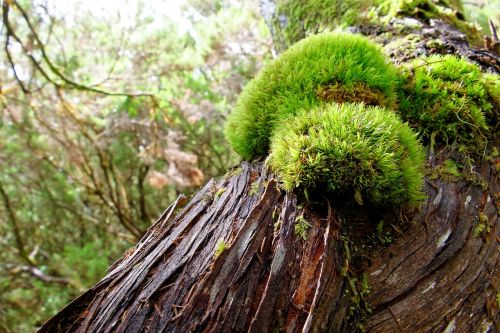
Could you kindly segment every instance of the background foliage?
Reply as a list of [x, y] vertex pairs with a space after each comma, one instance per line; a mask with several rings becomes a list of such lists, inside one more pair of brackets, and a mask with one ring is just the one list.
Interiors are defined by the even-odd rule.
[[[188, 194], [210, 178], [223, 172], [236, 160], [223, 139], [222, 126], [230, 107], [244, 84], [270, 56], [270, 41], [257, 7], [250, 1], [190, 1], [179, 4], [174, 1], [133, 1], [100, 7], [96, 0], [93, 7], [82, 1], [7, 1], [2, 5], [3, 21], [0, 38], [2, 45], [0, 56], [0, 253], [0, 331], [15, 332], [31, 331], [71, 299], [104, 276], [107, 267], [139, 239], [144, 231], [181, 192]], [[173, 9], [176, 16], [168, 15]]]

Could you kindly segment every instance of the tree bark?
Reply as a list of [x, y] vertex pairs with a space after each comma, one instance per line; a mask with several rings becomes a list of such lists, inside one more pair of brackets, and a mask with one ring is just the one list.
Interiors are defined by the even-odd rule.
[[[499, 296], [500, 292], [500, 232], [498, 205], [500, 189], [497, 172], [499, 158], [476, 165], [474, 171], [483, 179], [483, 186], [466, 181], [425, 180], [426, 201], [415, 212], [381, 211], [368, 207], [350, 207], [323, 197], [307, 203], [300, 194], [282, 191], [274, 177], [260, 161], [245, 162], [222, 178], [211, 180], [180, 210], [186, 198], [180, 197], [148, 231], [141, 241], [110, 268], [108, 275], [45, 323], [38, 332], [275, 332], [352, 332], [356, 331], [383, 332], [500, 332]], [[471, 50], [451, 27], [436, 22], [423, 28], [421, 34], [441, 38], [448, 52], [467, 56], [490, 70], [498, 71], [498, 56], [486, 50]], [[391, 229], [395, 242], [380, 241], [380, 231], [375, 228], [381, 219]], [[491, 230], [478, 235], [475, 231], [479, 223], [487, 224]], [[430, 156], [437, 166], [443, 161], [437, 156]], [[365, 34], [378, 33], [366, 28]], [[306, 231], [303, 238], [299, 228]]]
[[[357, 216], [344, 207], [338, 209], [327, 202], [326, 209], [299, 207], [296, 194], [281, 191], [272, 175], [259, 163], [242, 163], [241, 173], [211, 181], [176, 215], [177, 202], [173, 204], [135, 247], [113, 266], [107, 276], [43, 325], [39, 332], [135, 332], [242, 331], [263, 332], [279, 330], [294, 332], [350, 331], [356, 328], [359, 318], [347, 316], [352, 290], [346, 286], [350, 273], [343, 273], [347, 256], [340, 231], [348, 224], [360, 224], [360, 220], [369, 221], [370, 217]], [[485, 163], [479, 172], [490, 182], [489, 190], [483, 192], [479, 186], [463, 183], [427, 182], [425, 191], [429, 198], [395, 243], [380, 252], [372, 252], [366, 262], [370, 293], [366, 299], [372, 313], [363, 319], [366, 330], [376, 332], [441, 331], [454, 328], [456, 332], [498, 330], [498, 308], [494, 297], [500, 283], [498, 242], [499, 228], [495, 197], [500, 189], [493, 166]], [[488, 218], [492, 231], [484, 237], [474, 237], [473, 232], [480, 215]], [[305, 241], [294, 230], [298, 215], [303, 215], [310, 225]], [[226, 245], [223, 251], [217, 251], [222, 239]]]

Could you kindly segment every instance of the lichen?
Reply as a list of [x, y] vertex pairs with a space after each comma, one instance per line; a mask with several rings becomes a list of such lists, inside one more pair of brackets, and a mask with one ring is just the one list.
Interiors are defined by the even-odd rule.
[[421, 35], [415, 34], [409, 34], [403, 37], [395, 39], [387, 44], [384, 48], [385, 54], [394, 59], [406, 61], [414, 58], [420, 55], [423, 50], [419, 50], [419, 46], [418, 46], [422, 39]]

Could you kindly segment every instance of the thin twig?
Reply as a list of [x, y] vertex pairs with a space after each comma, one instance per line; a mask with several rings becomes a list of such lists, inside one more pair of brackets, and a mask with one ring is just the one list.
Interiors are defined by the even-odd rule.
[[494, 42], [498, 41], [498, 38], [496, 28], [491, 18], [489, 18], [489, 26], [492, 36], [492, 38]]

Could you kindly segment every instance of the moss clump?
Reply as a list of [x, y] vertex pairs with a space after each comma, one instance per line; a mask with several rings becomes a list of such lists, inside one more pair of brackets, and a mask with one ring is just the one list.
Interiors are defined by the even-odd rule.
[[275, 32], [275, 44], [282, 50], [305, 37], [323, 31], [340, 27], [346, 27], [355, 24], [360, 16], [359, 13], [363, 11], [363, 7], [367, 6], [366, 1], [360, 0], [305, 0], [301, 1], [291, 0], [278, 0], [273, 19], [273, 28]]
[[249, 194], [251, 195], [255, 195], [258, 194], [259, 189], [259, 185], [258, 181], [254, 181], [251, 185]]
[[436, 167], [427, 169], [427, 175], [431, 180], [435, 180], [439, 179], [452, 182], [466, 179], [466, 175], [463, 172], [463, 166], [452, 159], [448, 158], [440, 165]]
[[488, 118], [494, 119], [492, 112], [493, 107], [489, 100], [486, 86], [480, 69], [477, 65], [470, 63], [464, 59], [453, 56], [436, 56], [415, 60], [411, 65], [407, 83], [403, 89], [400, 104], [400, 109], [403, 117], [418, 128], [425, 139], [431, 142], [435, 140], [442, 143], [451, 143], [455, 141], [470, 144], [483, 143], [489, 132]]
[[228, 244], [222, 239], [220, 239], [216, 245], [215, 251], [213, 257], [215, 259], [217, 259], [223, 252], [229, 248]]
[[491, 225], [490, 225], [488, 216], [482, 212], [479, 215], [479, 224], [475, 227], [473, 231], [474, 237], [485, 236], [491, 232]]
[[493, 102], [495, 108], [498, 109], [500, 108], [500, 77], [498, 74], [486, 73], [482, 75], [482, 82], [486, 91], [491, 98]]
[[296, 216], [294, 230], [295, 235], [296, 235], [304, 240], [308, 239], [307, 238], [307, 232], [311, 225], [305, 218], [303, 215]]
[[451, 177], [462, 178], [463, 176], [459, 169], [460, 167], [455, 161], [451, 159], [446, 159], [443, 166], [443, 172]]
[[333, 104], [302, 111], [295, 116], [287, 119], [272, 137], [269, 164], [283, 182], [286, 189], [292, 189], [296, 187], [325, 190], [339, 196], [356, 197], [356, 201], [367, 202], [380, 206], [398, 205], [405, 203], [416, 203], [422, 196], [421, 190], [423, 178], [422, 167], [424, 159], [423, 150], [412, 130], [393, 113], [379, 107], [368, 107], [361, 104]]
[[431, 0], [384, 0], [382, 1], [378, 0], [384, 14], [387, 14], [393, 17], [405, 15], [412, 16], [423, 19], [428, 19], [433, 18], [439, 14], [448, 11], [455, 14], [458, 18], [463, 19], [462, 10], [463, 10], [461, 1]]
[[439, 19], [446, 23], [455, 27], [466, 35], [470, 44], [478, 47], [482, 45], [483, 37], [480, 26], [466, 21], [463, 12], [461, 1], [457, 0], [452, 1], [440, 0], [375, 0], [375, 6], [378, 11], [378, 15], [385, 17], [387, 21], [395, 17], [411, 17], [416, 18], [427, 23], [432, 19]]
[[294, 45], [262, 70], [245, 88], [239, 98], [233, 111], [229, 116], [225, 129], [226, 138], [234, 149], [247, 160], [259, 155], [266, 155], [269, 148], [269, 139], [274, 129], [280, 126], [283, 118], [293, 115], [300, 109], [310, 109], [325, 102], [317, 95], [320, 88], [340, 84], [346, 91], [363, 84], [371, 90], [379, 92], [384, 105], [390, 105], [396, 98], [395, 87], [399, 81], [397, 71], [393, 65], [388, 62], [379, 47], [364, 37], [351, 34], [320, 34], [305, 39]]
[[219, 198], [224, 192], [225, 194], [226, 188], [224, 187], [220, 188], [215, 194], [215, 198]]

